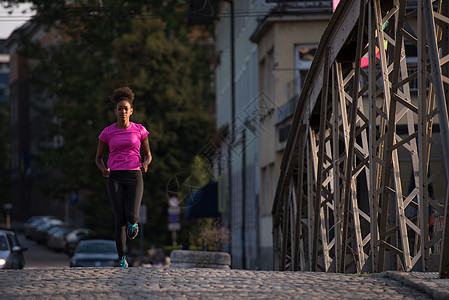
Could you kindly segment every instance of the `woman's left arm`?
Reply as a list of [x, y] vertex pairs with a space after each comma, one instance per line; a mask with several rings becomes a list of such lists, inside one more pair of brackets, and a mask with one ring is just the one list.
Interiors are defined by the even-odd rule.
[[150, 149], [148, 136], [141, 141], [141, 146], [143, 153], [144, 159], [142, 163], [140, 168], [142, 172], [142, 173], [146, 173], [148, 169], [148, 165], [151, 163], [152, 159], [151, 151]]

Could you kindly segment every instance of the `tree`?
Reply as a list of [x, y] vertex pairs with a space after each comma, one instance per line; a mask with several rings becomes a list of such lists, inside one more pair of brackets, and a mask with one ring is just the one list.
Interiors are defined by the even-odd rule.
[[[107, 115], [103, 105], [109, 91], [105, 86], [104, 80], [107, 73], [112, 72], [113, 66], [111, 43], [116, 37], [129, 30], [130, 20], [125, 17], [140, 10], [140, 4], [124, 6], [121, 1], [111, 1], [109, 7], [103, 9], [77, 5], [65, 6], [64, 1], [33, 1], [38, 10], [37, 15], [33, 20], [36, 26], [44, 28], [56, 38], [53, 43], [47, 44], [31, 40], [26, 35], [22, 39], [21, 55], [33, 61], [30, 68], [28, 80], [36, 93], [36, 109], [40, 109], [47, 128], [42, 134], [34, 160], [44, 168], [53, 170], [51, 184], [43, 186], [42, 191], [49, 198], [65, 200], [70, 192], [80, 192], [84, 199], [82, 206], [87, 213], [86, 218], [88, 225], [95, 225], [95, 229], [105, 233], [112, 230], [112, 213], [105, 191], [105, 182], [101, 178], [93, 162], [95, 154], [97, 138], [100, 130], [106, 123]], [[53, 142], [56, 136], [63, 142], [55, 148]], [[44, 103], [50, 102], [50, 108], [46, 105], [40, 105], [39, 102]]]
[[[206, 92], [208, 84], [198, 82], [205, 79], [194, 74], [207, 74], [208, 71], [197, 72], [192, 66], [199, 66], [198, 59], [187, 39], [188, 29], [185, 25], [185, 20], [169, 17], [170, 13], [177, 14], [181, 8], [173, 2], [152, 3], [151, 10], [141, 7], [141, 1], [103, 1], [104, 7], [81, 5], [64, 6], [65, 1], [53, 1], [39, 0], [33, 2], [39, 10], [34, 22], [50, 30], [55, 30], [62, 37], [56, 44], [43, 46], [24, 38], [21, 54], [36, 62], [30, 72], [29, 80], [44, 102], [50, 98], [53, 104], [50, 111], [46, 111], [48, 129], [43, 136], [38, 159], [42, 165], [52, 168], [58, 174], [51, 180], [54, 184], [46, 190], [50, 197], [63, 199], [70, 191], [82, 191], [84, 196], [83, 207], [87, 224], [105, 234], [112, 233], [112, 214], [106, 192], [105, 183], [94, 163], [95, 152], [99, 134], [104, 127], [115, 121], [112, 104], [106, 98], [114, 88], [127, 85], [136, 93], [135, 110], [132, 121], [144, 124], [150, 132], [150, 143], [154, 159], [145, 178], [144, 202], [149, 205], [149, 231], [158, 233], [157, 239], [160, 244], [166, 241], [166, 186], [171, 177], [180, 172], [188, 171], [195, 155], [207, 142], [214, 128], [213, 119], [209, 113], [210, 93]], [[57, 148], [49, 147], [55, 136], [62, 137], [63, 143]]]

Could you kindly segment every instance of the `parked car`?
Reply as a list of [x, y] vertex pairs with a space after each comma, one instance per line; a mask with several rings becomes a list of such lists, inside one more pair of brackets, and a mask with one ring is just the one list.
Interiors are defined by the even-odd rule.
[[56, 226], [60, 226], [66, 224], [62, 221], [57, 219], [51, 219], [37, 226], [34, 232], [33, 233], [32, 237], [37, 243], [42, 244], [46, 242], [46, 235], [48, 231], [49, 230], [53, 227]]
[[96, 236], [96, 232], [92, 230], [85, 228], [78, 228], [80, 229], [75, 229], [75, 230], [66, 235], [65, 240], [66, 243], [65, 248], [66, 252], [71, 256], [73, 255], [76, 248], [81, 240], [86, 239], [91, 239]]
[[0, 269], [20, 269], [24, 268], [25, 264], [25, 260], [22, 252], [28, 250], [20, 246], [18, 239], [13, 231], [5, 230], [0, 230]]
[[25, 236], [29, 239], [31, 239], [32, 235], [33, 230], [34, 232], [35, 227], [44, 222], [50, 219], [57, 219], [56, 217], [52, 216], [34, 216], [30, 218], [24, 223], [24, 230]]
[[75, 251], [74, 255], [71, 260], [70, 267], [114, 267], [119, 266], [119, 261], [115, 241], [109, 240], [93, 239], [95, 240], [82, 240], [79, 244]]
[[76, 228], [76, 227], [68, 225], [64, 225], [60, 226], [56, 226], [50, 229], [47, 234], [46, 239], [46, 244], [48, 248], [58, 251], [65, 251], [67, 243], [67, 235], [76, 230], [80, 230]]

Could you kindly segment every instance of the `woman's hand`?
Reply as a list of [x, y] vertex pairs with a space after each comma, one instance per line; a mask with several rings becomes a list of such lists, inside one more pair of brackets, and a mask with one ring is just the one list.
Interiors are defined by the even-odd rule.
[[142, 173], [146, 173], [148, 169], [148, 165], [144, 163], [142, 163], [140, 167], [140, 169]]
[[103, 160], [103, 156], [105, 151], [106, 145], [106, 143], [100, 140], [99, 139], [97, 149], [97, 153], [95, 158], [95, 162], [97, 166], [101, 172], [104, 178], [105, 177], [109, 177], [110, 173], [110, 169], [106, 167]]
[[140, 168], [143, 174], [147, 172], [148, 170], [148, 165], [151, 163], [152, 159], [149, 143], [148, 136], [144, 138], [141, 143], [142, 146], [142, 150], [144, 158], [143, 162], [141, 164]]
[[110, 174], [110, 168], [106, 168], [108, 169], [104, 169], [102, 173], [103, 177], [108, 178]]

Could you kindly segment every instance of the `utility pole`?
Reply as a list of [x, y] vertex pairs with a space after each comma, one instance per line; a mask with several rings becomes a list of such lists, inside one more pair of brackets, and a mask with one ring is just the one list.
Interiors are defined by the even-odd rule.
[[242, 268], [246, 270], [246, 238], [245, 234], [246, 232], [245, 228], [246, 218], [246, 128], [244, 127], [242, 131], [242, 223], [241, 227], [242, 233]]
[[234, 33], [234, 4], [233, 0], [225, 0], [229, 3], [231, 16], [230, 23], [230, 37], [231, 49], [230, 47], [231, 54], [231, 58], [230, 62], [231, 66], [230, 82], [231, 86], [231, 122], [230, 120], [231, 129], [228, 147], [228, 196], [229, 202], [228, 223], [229, 229], [232, 236], [232, 202], [233, 198], [232, 191], [233, 191], [232, 184], [232, 150], [234, 142], [235, 136], [235, 84], [234, 80], [235, 74], [235, 56]]

